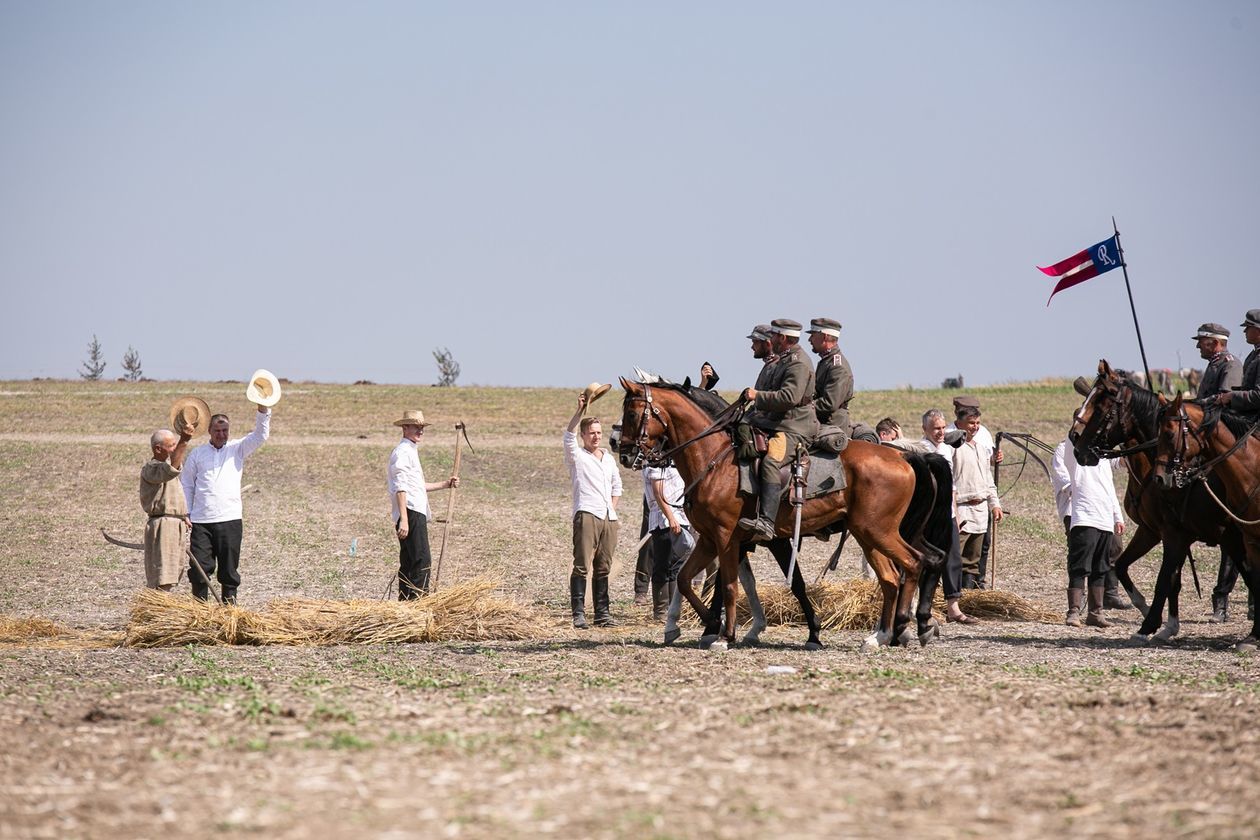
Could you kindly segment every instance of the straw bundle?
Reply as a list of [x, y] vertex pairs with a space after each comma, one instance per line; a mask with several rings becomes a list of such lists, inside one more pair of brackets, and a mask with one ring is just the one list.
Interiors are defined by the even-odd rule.
[[5, 615], [0, 617], [0, 643], [11, 643], [18, 644], [70, 635], [75, 631], [47, 619], [38, 617], [22, 617]]
[[268, 645], [330, 645], [449, 641], [516, 640], [534, 637], [541, 623], [535, 612], [512, 599], [492, 594], [500, 582], [482, 578], [458, 584], [411, 602], [352, 600], [287, 599], [273, 602], [260, 612], [199, 602], [186, 597], [146, 589], [133, 604], [125, 645], [137, 647], [163, 647], [189, 644]]
[[[877, 581], [862, 579], [807, 584], [807, 590], [822, 630], [868, 630], [878, 622], [882, 605], [882, 596]], [[1058, 623], [1058, 614], [1010, 592], [990, 590], [970, 590], [962, 593], [959, 606], [967, 613], [980, 619]], [[799, 605], [789, 589], [783, 586], [765, 586], [757, 589], [769, 625], [796, 624], [804, 622]], [[737, 611], [739, 622], [750, 621], [746, 595], [741, 591]], [[943, 597], [938, 589], [933, 609], [942, 620], [945, 606]]]

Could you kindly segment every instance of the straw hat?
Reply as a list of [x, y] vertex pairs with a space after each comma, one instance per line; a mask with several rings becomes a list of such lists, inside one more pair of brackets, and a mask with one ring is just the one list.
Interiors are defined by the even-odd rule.
[[586, 406], [590, 406], [592, 403], [600, 398], [612, 388], [611, 384], [601, 384], [597, 381], [593, 381], [582, 390], [586, 398]]
[[264, 369], [259, 369], [251, 376], [246, 392], [246, 397], [251, 402], [266, 407], [272, 407], [281, 400], [281, 386], [274, 374]]
[[177, 434], [183, 434], [186, 430], [190, 437], [197, 437], [207, 432], [211, 416], [211, 412], [206, 402], [200, 398], [193, 396], [185, 396], [177, 399], [170, 408], [169, 427]]
[[1088, 396], [1093, 388], [1088, 380], [1082, 376], [1078, 376], [1073, 383], [1073, 387], [1076, 392], [1082, 396]]
[[425, 421], [422, 410], [405, 410], [402, 417], [400, 419], [393, 421], [393, 425], [398, 426], [414, 425], [424, 427], [432, 424]]

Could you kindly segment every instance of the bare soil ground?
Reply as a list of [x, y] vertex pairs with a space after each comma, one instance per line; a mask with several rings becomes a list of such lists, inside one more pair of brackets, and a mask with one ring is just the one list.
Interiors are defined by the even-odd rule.
[[[259, 834], [278, 837], [555, 835], [605, 837], [776, 836], [1129, 836], [1141, 834], [1241, 837], [1260, 833], [1249, 799], [1260, 764], [1250, 720], [1260, 709], [1256, 659], [1230, 648], [1246, 632], [1242, 588], [1230, 624], [1212, 625], [1186, 579], [1180, 640], [1157, 648], [1128, 646], [1138, 614], [1112, 612], [1117, 627], [1101, 631], [1002, 621], [946, 630], [938, 645], [860, 653], [860, 633], [828, 633], [823, 652], [805, 653], [801, 627], [771, 628], [763, 646], [717, 654], [696, 650], [694, 630], [669, 649], [632, 599], [631, 551], [638, 535], [640, 482], [628, 472], [614, 610], [623, 627], [579, 633], [567, 625], [565, 584], [570, 560], [568, 483], [558, 443], [575, 394], [556, 390], [295, 385], [275, 412], [272, 439], [247, 465], [242, 602], [257, 607], [279, 596], [378, 597], [396, 564], [383, 467], [397, 436], [388, 421], [401, 408], [420, 407], [435, 421], [421, 448], [430, 479], [451, 468], [454, 421], [467, 421], [476, 454], [466, 454], [443, 581], [491, 573], [550, 617], [536, 642], [324, 648], [190, 648], [152, 651], [39, 645], [0, 647], [0, 837], [208, 836]], [[238, 435], [253, 417], [238, 385], [195, 383], [0, 382], [0, 614], [46, 617], [82, 629], [121, 629], [143, 575], [138, 554], [104, 544], [97, 528], [134, 540], [142, 530], [135, 490], [148, 439], [176, 395], [195, 392], [232, 415]], [[1011, 517], [998, 530], [998, 585], [1058, 610], [1063, 598], [1064, 543], [1045, 478], [1011, 449], [1000, 481]], [[980, 390], [987, 426], [1059, 440], [1077, 400], [1064, 382]], [[860, 393], [855, 415], [870, 422], [891, 413], [909, 430], [925, 407], [948, 407], [949, 394], [930, 391]], [[813, 543], [802, 558], [808, 577], [816, 576], [831, 547]], [[1198, 548], [1205, 592], [1215, 579], [1216, 551]], [[1154, 558], [1140, 565], [1139, 584], [1150, 592]], [[856, 575], [859, 555], [849, 547], [840, 572]], [[768, 586], [781, 577], [759, 559], [757, 575]], [[620, 409], [614, 393], [597, 405], [607, 419]]]

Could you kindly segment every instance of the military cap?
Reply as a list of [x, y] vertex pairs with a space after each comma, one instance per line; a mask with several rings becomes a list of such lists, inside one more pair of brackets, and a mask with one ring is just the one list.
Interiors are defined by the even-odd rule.
[[771, 326], [763, 324], [759, 324], [753, 327], [747, 338], [757, 340], [766, 341], [770, 340], [771, 332]]
[[964, 407], [980, 409], [980, 403], [977, 397], [968, 395], [960, 395], [953, 398], [953, 404], [955, 409]]
[[1192, 337], [1193, 342], [1203, 338], [1210, 338], [1222, 340], [1227, 340], [1230, 335], [1230, 331], [1222, 325], [1215, 323], [1205, 323], [1199, 326], [1196, 336]]
[[1253, 309], [1246, 312], [1245, 321], [1239, 326], [1246, 327], [1250, 326], [1255, 327], [1260, 327], [1260, 309]]
[[781, 334], [790, 337], [800, 337], [802, 328], [801, 324], [795, 320], [784, 318], [771, 320], [771, 332]]
[[809, 333], [820, 333], [838, 338], [840, 331], [842, 325], [836, 320], [827, 318], [816, 318], [811, 319]]

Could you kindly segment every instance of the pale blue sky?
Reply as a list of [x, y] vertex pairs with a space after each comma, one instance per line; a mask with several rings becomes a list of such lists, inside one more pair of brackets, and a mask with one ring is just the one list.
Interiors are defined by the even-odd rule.
[[1117, 216], [1152, 367], [1198, 362], [1190, 337], [1205, 319], [1229, 325], [1240, 357], [1247, 349], [1236, 326], [1260, 298], [1254, 265], [1260, 166], [1260, 7], [1253, 2], [549, 3], [75, 2], [0, 1], [0, 220], [0, 378], [73, 377], [95, 332], [115, 377], [129, 343], [154, 378], [242, 379], [260, 365], [293, 379], [427, 383], [437, 378], [431, 350], [446, 345], [462, 365], [461, 384], [576, 386], [645, 366], [679, 379], [709, 358], [732, 389], [756, 376], [744, 335], [757, 320], [835, 316], [860, 389], [932, 384], [961, 371], [974, 385], [1089, 372], [1102, 355], [1125, 367], [1140, 364], [1120, 271], [1046, 299], [1054, 282], [1035, 271], [1108, 236]]

